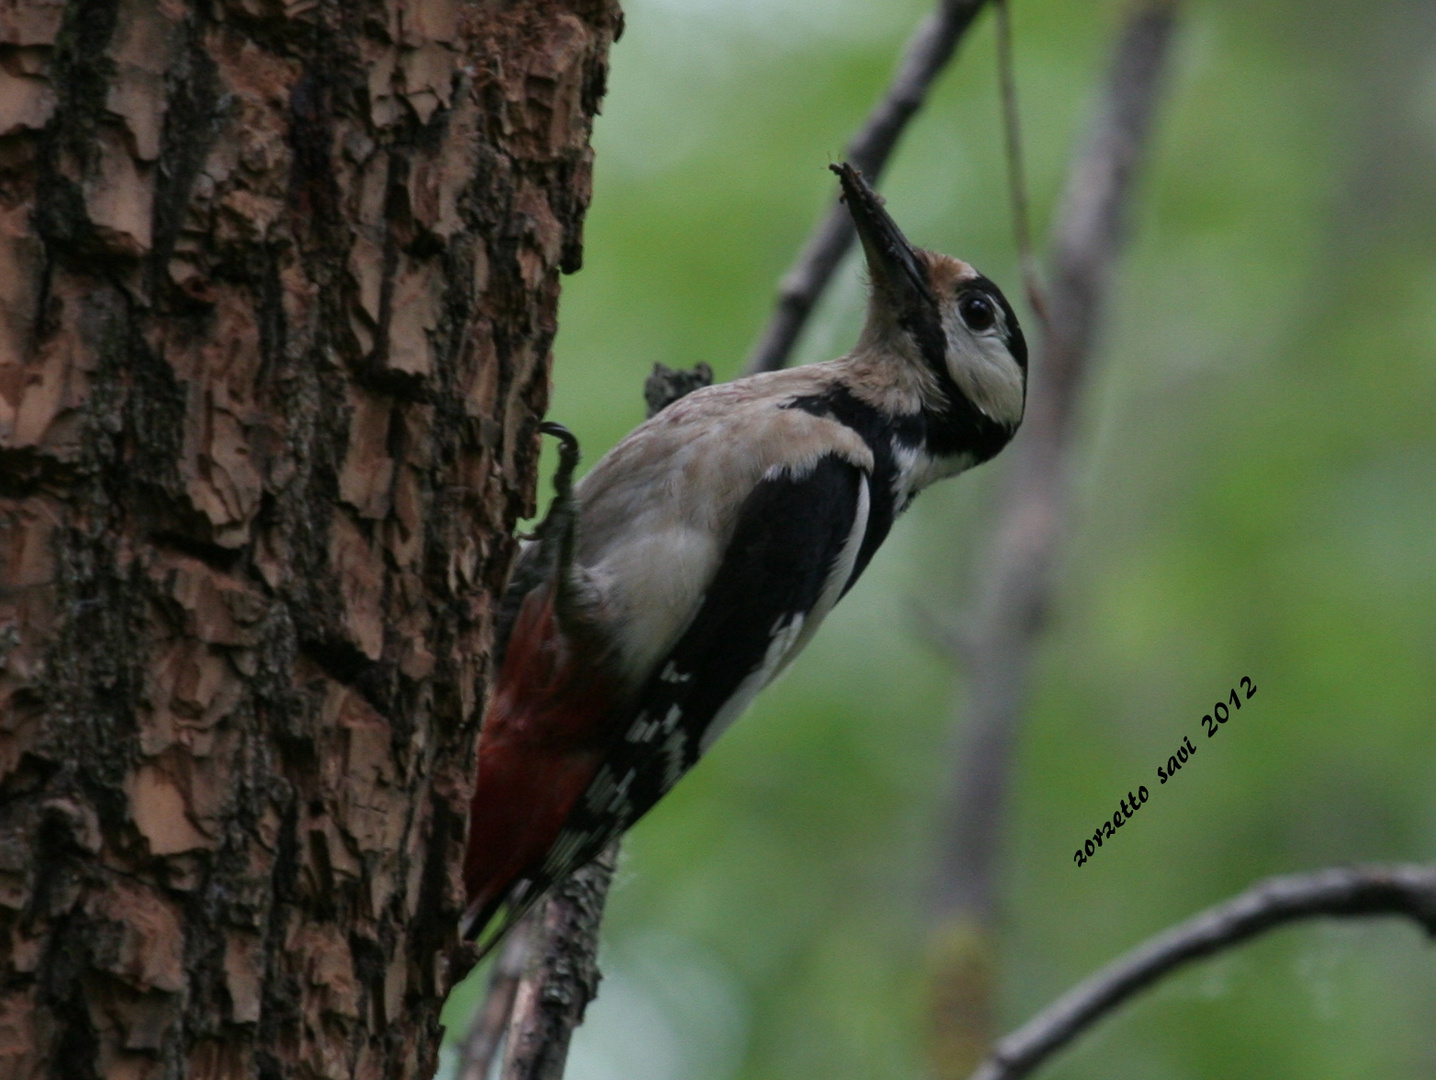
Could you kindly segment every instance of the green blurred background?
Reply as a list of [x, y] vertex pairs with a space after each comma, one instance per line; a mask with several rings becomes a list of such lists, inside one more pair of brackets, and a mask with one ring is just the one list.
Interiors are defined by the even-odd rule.
[[[1267, 874], [1362, 860], [1436, 860], [1436, 4], [1427, 0], [1216, 0], [1190, 4], [1096, 371], [1082, 409], [1073, 523], [1021, 740], [1006, 846], [1000, 1013], [1007, 1030], [1125, 948]], [[962, 611], [999, 460], [923, 495], [804, 656], [629, 839], [604, 930], [602, 990], [574, 1044], [569, 1080], [830, 1080], [923, 1077], [924, 922], [939, 808], [965, 676], [924, 640], [915, 611]], [[642, 418], [641, 383], [653, 364], [708, 362], [731, 378], [769, 312], [776, 280], [834, 191], [827, 169], [888, 79], [902, 41], [931, 5], [923, 0], [630, 0], [601, 121], [584, 271], [564, 283], [552, 415], [576, 430], [591, 461]], [[1306, 923], [1185, 971], [1104, 1023], [1042, 1076], [1304, 1080], [1436, 1078], [1436, 950], [1408, 923]], [[988, 17], [983, 18], [903, 142], [882, 185], [895, 216], [917, 243], [963, 256], [1017, 293]], [[1122, 4], [1015, 0], [1017, 59], [1037, 228], [1044, 231], [1124, 10]], [[864, 287], [850, 259], [799, 348], [803, 361], [839, 355], [855, 337]], [[1071, 851], [1140, 782], [1154, 795], [1132, 825], [1080, 870]], [[1258, 694], [1209, 742], [1198, 719], [1244, 675]], [[1201, 739], [1199, 757], [1165, 788], [1154, 773], [1183, 735]], [[481, 990], [481, 974], [456, 991], [445, 1016], [457, 1036]]]

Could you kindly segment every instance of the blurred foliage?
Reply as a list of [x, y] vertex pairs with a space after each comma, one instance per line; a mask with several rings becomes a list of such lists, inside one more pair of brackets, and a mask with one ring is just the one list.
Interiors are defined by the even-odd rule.
[[[1084, 407], [1073, 526], [1052, 626], [1037, 663], [1010, 814], [1000, 1006], [1005, 1030], [1138, 940], [1268, 874], [1359, 860], [1436, 860], [1436, 8], [1426, 0], [1213, 0], [1191, 4], [1096, 376]], [[925, 494], [800, 661], [630, 838], [605, 930], [603, 990], [575, 1044], [570, 1080], [860, 1079], [921, 1076], [925, 892], [964, 678], [920, 634], [916, 609], [962, 610], [996, 463]], [[653, 363], [711, 362], [719, 378], [733, 377], [769, 310], [775, 282], [834, 189], [826, 169], [887, 80], [900, 44], [928, 6], [919, 0], [630, 0], [602, 121], [584, 270], [565, 283], [552, 415], [574, 428], [592, 460], [642, 418], [641, 383]], [[1405, 923], [1305, 924], [1186, 971], [1097, 1029], [1043, 1076], [1312, 1080], [1436, 1076], [1436, 951]], [[1017, 293], [1000, 146], [990, 22], [984, 18], [905, 140], [883, 184], [896, 217], [918, 243], [963, 256]], [[1020, 88], [1037, 220], [1047, 222], [1122, 12], [1121, 4], [1018, 0], [1014, 8]], [[807, 361], [842, 353], [858, 327], [863, 285], [850, 261], [800, 348]], [[1081, 870], [1072, 850], [1140, 782], [1153, 792], [1141, 815]], [[1259, 692], [1209, 741], [1199, 718], [1245, 674]], [[1185, 734], [1202, 752], [1170, 785], [1157, 785], [1154, 771]], [[477, 976], [453, 995], [447, 1018], [460, 1031], [481, 987]]]

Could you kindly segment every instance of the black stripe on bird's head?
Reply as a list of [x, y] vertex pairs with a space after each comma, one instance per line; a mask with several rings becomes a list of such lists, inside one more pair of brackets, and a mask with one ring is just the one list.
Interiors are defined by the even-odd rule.
[[865, 255], [873, 290], [863, 339], [869, 348], [917, 356], [935, 377], [936, 388], [959, 412], [974, 410], [983, 421], [1011, 431], [1021, 422], [1025, 404], [1027, 347], [1013, 308], [995, 284], [961, 260], [916, 247], [909, 242], [858, 169], [845, 163], [830, 167], [837, 175]]

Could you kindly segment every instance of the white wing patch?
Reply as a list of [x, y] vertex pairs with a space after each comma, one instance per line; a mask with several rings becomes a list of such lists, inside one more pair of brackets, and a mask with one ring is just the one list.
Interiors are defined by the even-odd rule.
[[627, 741], [634, 743], [645, 743], [651, 740], [653, 736], [657, 732], [659, 725], [657, 721], [650, 721], [648, 711], [641, 711], [637, 716], [626, 735]]
[[629, 768], [620, 782], [615, 779], [615, 774], [611, 766], [605, 765], [598, 772], [589, 786], [585, 794], [587, 810], [597, 813], [611, 812], [622, 808], [628, 801], [628, 790], [636, 775], [635, 769]]
[[659, 680], [674, 684], [680, 684], [689, 682], [693, 679], [691, 673], [679, 673], [674, 662], [670, 660], [659, 675]]
[[556, 877], [572, 868], [571, 863], [589, 838], [589, 834], [582, 830], [566, 828], [560, 832], [559, 836], [545, 858], [543, 872], [545, 876]]
[[[650, 720], [646, 710], [639, 713], [626, 735], [627, 741], [634, 743], [649, 743], [660, 733], [667, 734], [675, 729], [682, 717], [681, 705], [673, 704], [661, 721]], [[686, 681], [692, 676], [685, 676], [682, 681]]]
[[810, 616], [808, 632], [798, 644], [793, 655], [804, 645], [820, 623], [837, 603], [852, 576], [861, 547], [866, 534], [870, 511], [870, 479], [864, 473], [860, 478], [853, 524], [846, 542], [834, 562], [823, 590]]
[[664, 758], [664, 772], [660, 788], [661, 792], [666, 794], [682, 776], [685, 771], [686, 748], [688, 741], [688, 734], [680, 728], [671, 732], [661, 748]]
[[802, 613], [778, 619], [770, 633], [770, 642], [761, 663], [738, 687], [713, 718], [703, 733], [700, 744], [700, 754], [705, 753], [721, 735], [737, 718], [761, 689], [781, 670], [802, 633], [806, 620]]

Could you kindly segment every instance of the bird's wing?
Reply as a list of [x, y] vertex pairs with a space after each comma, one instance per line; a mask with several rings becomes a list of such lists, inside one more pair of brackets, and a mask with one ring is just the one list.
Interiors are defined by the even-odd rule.
[[[691, 626], [728, 552], [746, 500], [768, 479], [782, 474], [821, 482], [813, 467], [825, 456], [841, 457], [872, 476], [875, 452], [858, 431], [832, 417], [796, 405], [815, 386], [813, 374], [794, 370], [765, 375], [756, 389], [741, 382], [706, 388], [683, 398], [633, 432], [601, 460], [576, 488], [582, 506], [576, 539], [575, 559], [593, 593], [595, 615], [606, 641], [617, 650], [617, 668], [631, 700]], [[806, 539], [795, 531], [795, 543]]]
[[733, 533], [695, 616], [637, 694], [627, 722], [566, 819], [541, 866], [519, 877], [469, 925], [474, 934], [496, 913], [498, 921], [483, 934], [492, 943], [551, 886], [591, 859], [653, 806], [804, 644], [853, 578], [871, 517], [868, 472], [845, 456], [825, 454], [806, 469], [776, 468], [757, 484], [742, 504]]
[[844, 456], [826, 455], [803, 471], [776, 469], [759, 482], [744, 501], [733, 534], [695, 616], [639, 692], [631, 722], [575, 806], [543, 866], [541, 888], [569, 874], [642, 816], [679, 778], [804, 644], [851, 581], [869, 522], [869, 474]]

